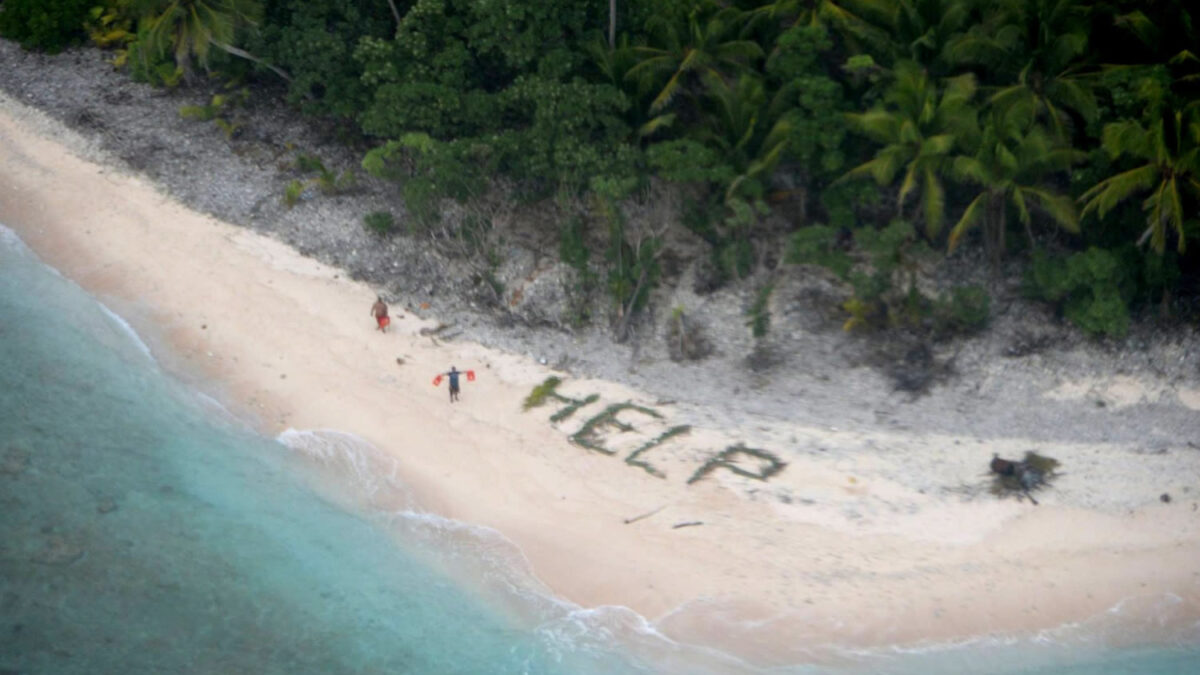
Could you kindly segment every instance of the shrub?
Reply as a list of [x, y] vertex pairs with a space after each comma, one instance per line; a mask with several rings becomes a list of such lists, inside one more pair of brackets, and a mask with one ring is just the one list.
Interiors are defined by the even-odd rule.
[[813, 225], [801, 229], [791, 235], [785, 259], [790, 264], [812, 264], [827, 268], [843, 279], [847, 278], [853, 262], [849, 256], [839, 245], [840, 233], [827, 225]]
[[286, 185], [283, 201], [288, 208], [292, 207], [302, 198], [303, 194], [307, 188], [306, 184], [298, 180], [292, 180]]
[[367, 230], [381, 236], [389, 234], [394, 230], [395, 222], [393, 214], [386, 211], [375, 211], [365, 215], [363, 219], [364, 225]]
[[566, 318], [569, 323], [578, 326], [590, 320], [589, 301], [598, 279], [597, 275], [590, 267], [591, 252], [586, 241], [586, 223], [581, 217], [572, 217], [560, 226], [559, 252], [560, 260], [571, 267], [575, 271], [574, 282], [566, 285], [569, 306]]
[[666, 336], [669, 358], [673, 361], [700, 360], [712, 353], [712, 347], [701, 325], [686, 313], [683, 306], [678, 306], [673, 309], [667, 328]]
[[990, 311], [990, 297], [983, 287], [976, 285], [955, 287], [948, 298], [939, 299], [934, 308], [935, 325], [940, 334], [970, 334], [981, 330], [988, 322]]
[[23, 48], [56, 53], [68, 46], [80, 43], [86, 37], [85, 24], [90, 18], [90, 11], [95, 0], [5, 0], [0, 15], [0, 35], [18, 42]]
[[1064, 260], [1039, 251], [1035, 255], [1026, 278], [1026, 289], [1031, 296], [1052, 303], [1067, 319], [1090, 335], [1121, 337], [1127, 332], [1130, 322], [1127, 294], [1128, 281], [1126, 270], [1115, 255], [1107, 250], [1091, 247], [1084, 252], [1073, 254]]
[[169, 56], [157, 53], [154, 49], [147, 47], [149, 43], [149, 33], [147, 28], [140, 28], [136, 38], [129, 46], [126, 62], [129, 66], [132, 79], [160, 87], [173, 88], [181, 82], [183, 77], [183, 69]]

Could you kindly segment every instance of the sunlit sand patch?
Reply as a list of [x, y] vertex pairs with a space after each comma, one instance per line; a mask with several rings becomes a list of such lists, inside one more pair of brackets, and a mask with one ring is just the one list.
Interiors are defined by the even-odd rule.
[[1094, 399], [1098, 404], [1113, 408], [1121, 408], [1157, 400], [1164, 396], [1166, 390], [1161, 386], [1149, 385], [1135, 377], [1122, 375], [1106, 380], [1091, 378], [1065, 382], [1045, 393], [1044, 397], [1054, 400], [1064, 401]]
[[275, 269], [316, 278], [334, 278], [340, 274], [338, 270], [313, 259], [304, 257], [286, 244], [249, 231], [237, 231], [226, 237], [240, 249], [257, 256]]
[[1200, 389], [1178, 389], [1176, 393], [1177, 398], [1181, 404], [1190, 409], [1195, 410], [1200, 410]]
[[1068, 381], [1061, 384], [1057, 387], [1044, 393], [1044, 397], [1059, 401], [1070, 400], [1080, 400], [1086, 397], [1090, 391], [1092, 391], [1095, 385], [1095, 381], [1085, 380], [1080, 381]]

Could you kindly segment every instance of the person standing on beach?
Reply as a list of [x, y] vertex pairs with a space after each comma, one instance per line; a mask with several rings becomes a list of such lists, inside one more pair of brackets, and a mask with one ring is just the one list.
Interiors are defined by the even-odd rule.
[[388, 306], [383, 300], [381, 296], [378, 296], [370, 311], [371, 315], [376, 318], [378, 329], [382, 332], [386, 333], [386, 329], [390, 322], [388, 314]]
[[459, 383], [459, 378], [460, 372], [452, 365], [450, 370], [443, 374], [448, 377], [449, 385], [449, 391], [450, 401], [454, 402], [458, 400], [460, 388]]

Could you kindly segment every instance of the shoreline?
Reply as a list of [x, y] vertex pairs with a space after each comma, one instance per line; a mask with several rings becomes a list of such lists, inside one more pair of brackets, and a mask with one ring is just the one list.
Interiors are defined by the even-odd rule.
[[[737, 428], [700, 428], [652, 447], [662, 479], [621, 460], [692, 414], [614, 383], [565, 377], [560, 391], [571, 398], [597, 394], [600, 400], [559, 425], [546, 420], [557, 405], [522, 413], [520, 403], [532, 388], [556, 372], [530, 359], [464, 342], [438, 343], [419, 333], [438, 322], [394, 307], [392, 332], [380, 336], [366, 313], [375, 291], [266, 237], [190, 211], [142, 180], [79, 158], [60, 143], [74, 134], [29, 126], [32, 112], [0, 96], [0, 221], [13, 228], [40, 258], [107, 303], [146, 337], [168, 371], [192, 383], [211, 382], [208, 392], [272, 438], [285, 428], [345, 430], [395, 457], [422, 507], [446, 517], [496, 529], [521, 549], [538, 579], [556, 593], [584, 607], [621, 604], [643, 615], [673, 639], [717, 647], [759, 663], [785, 663], [800, 650], [828, 643], [869, 646], [953, 640], [992, 633], [1035, 632], [1100, 614], [1127, 597], [1172, 593], [1200, 617], [1200, 526], [1190, 510], [1200, 496], [1200, 453], [1137, 454], [1122, 445], [1042, 443], [1021, 438], [964, 441], [936, 434], [833, 431], [747, 416]], [[1008, 456], [1043, 446], [1069, 469], [1036, 507], [978, 491], [992, 450]], [[637, 438], [604, 437], [619, 454], [592, 453], [567, 441], [583, 417], [627, 400], [661, 413], [661, 420], [631, 411], [622, 419], [637, 426]], [[768, 450], [789, 465], [766, 483], [721, 469], [689, 486], [685, 481], [718, 451], [740, 442]], [[428, 380], [452, 364], [480, 374], [452, 408]], [[737, 620], [778, 624], [769, 630], [741, 636], [713, 617], [729, 613]], [[1004, 579], [1019, 579], [1038, 594], [1006, 593]], [[1171, 504], [1157, 503], [1161, 475], [1171, 479]], [[764, 466], [741, 456], [736, 463], [752, 473]], [[954, 479], [977, 492], [950, 490]]]

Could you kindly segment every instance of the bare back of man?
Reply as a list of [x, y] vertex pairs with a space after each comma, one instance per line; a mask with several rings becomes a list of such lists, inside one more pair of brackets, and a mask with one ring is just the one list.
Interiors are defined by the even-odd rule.
[[385, 332], [390, 321], [387, 304], [383, 301], [381, 296], [377, 296], [376, 302], [372, 306], [370, 312], [372, 316], [376, 318], [378, 330]]

